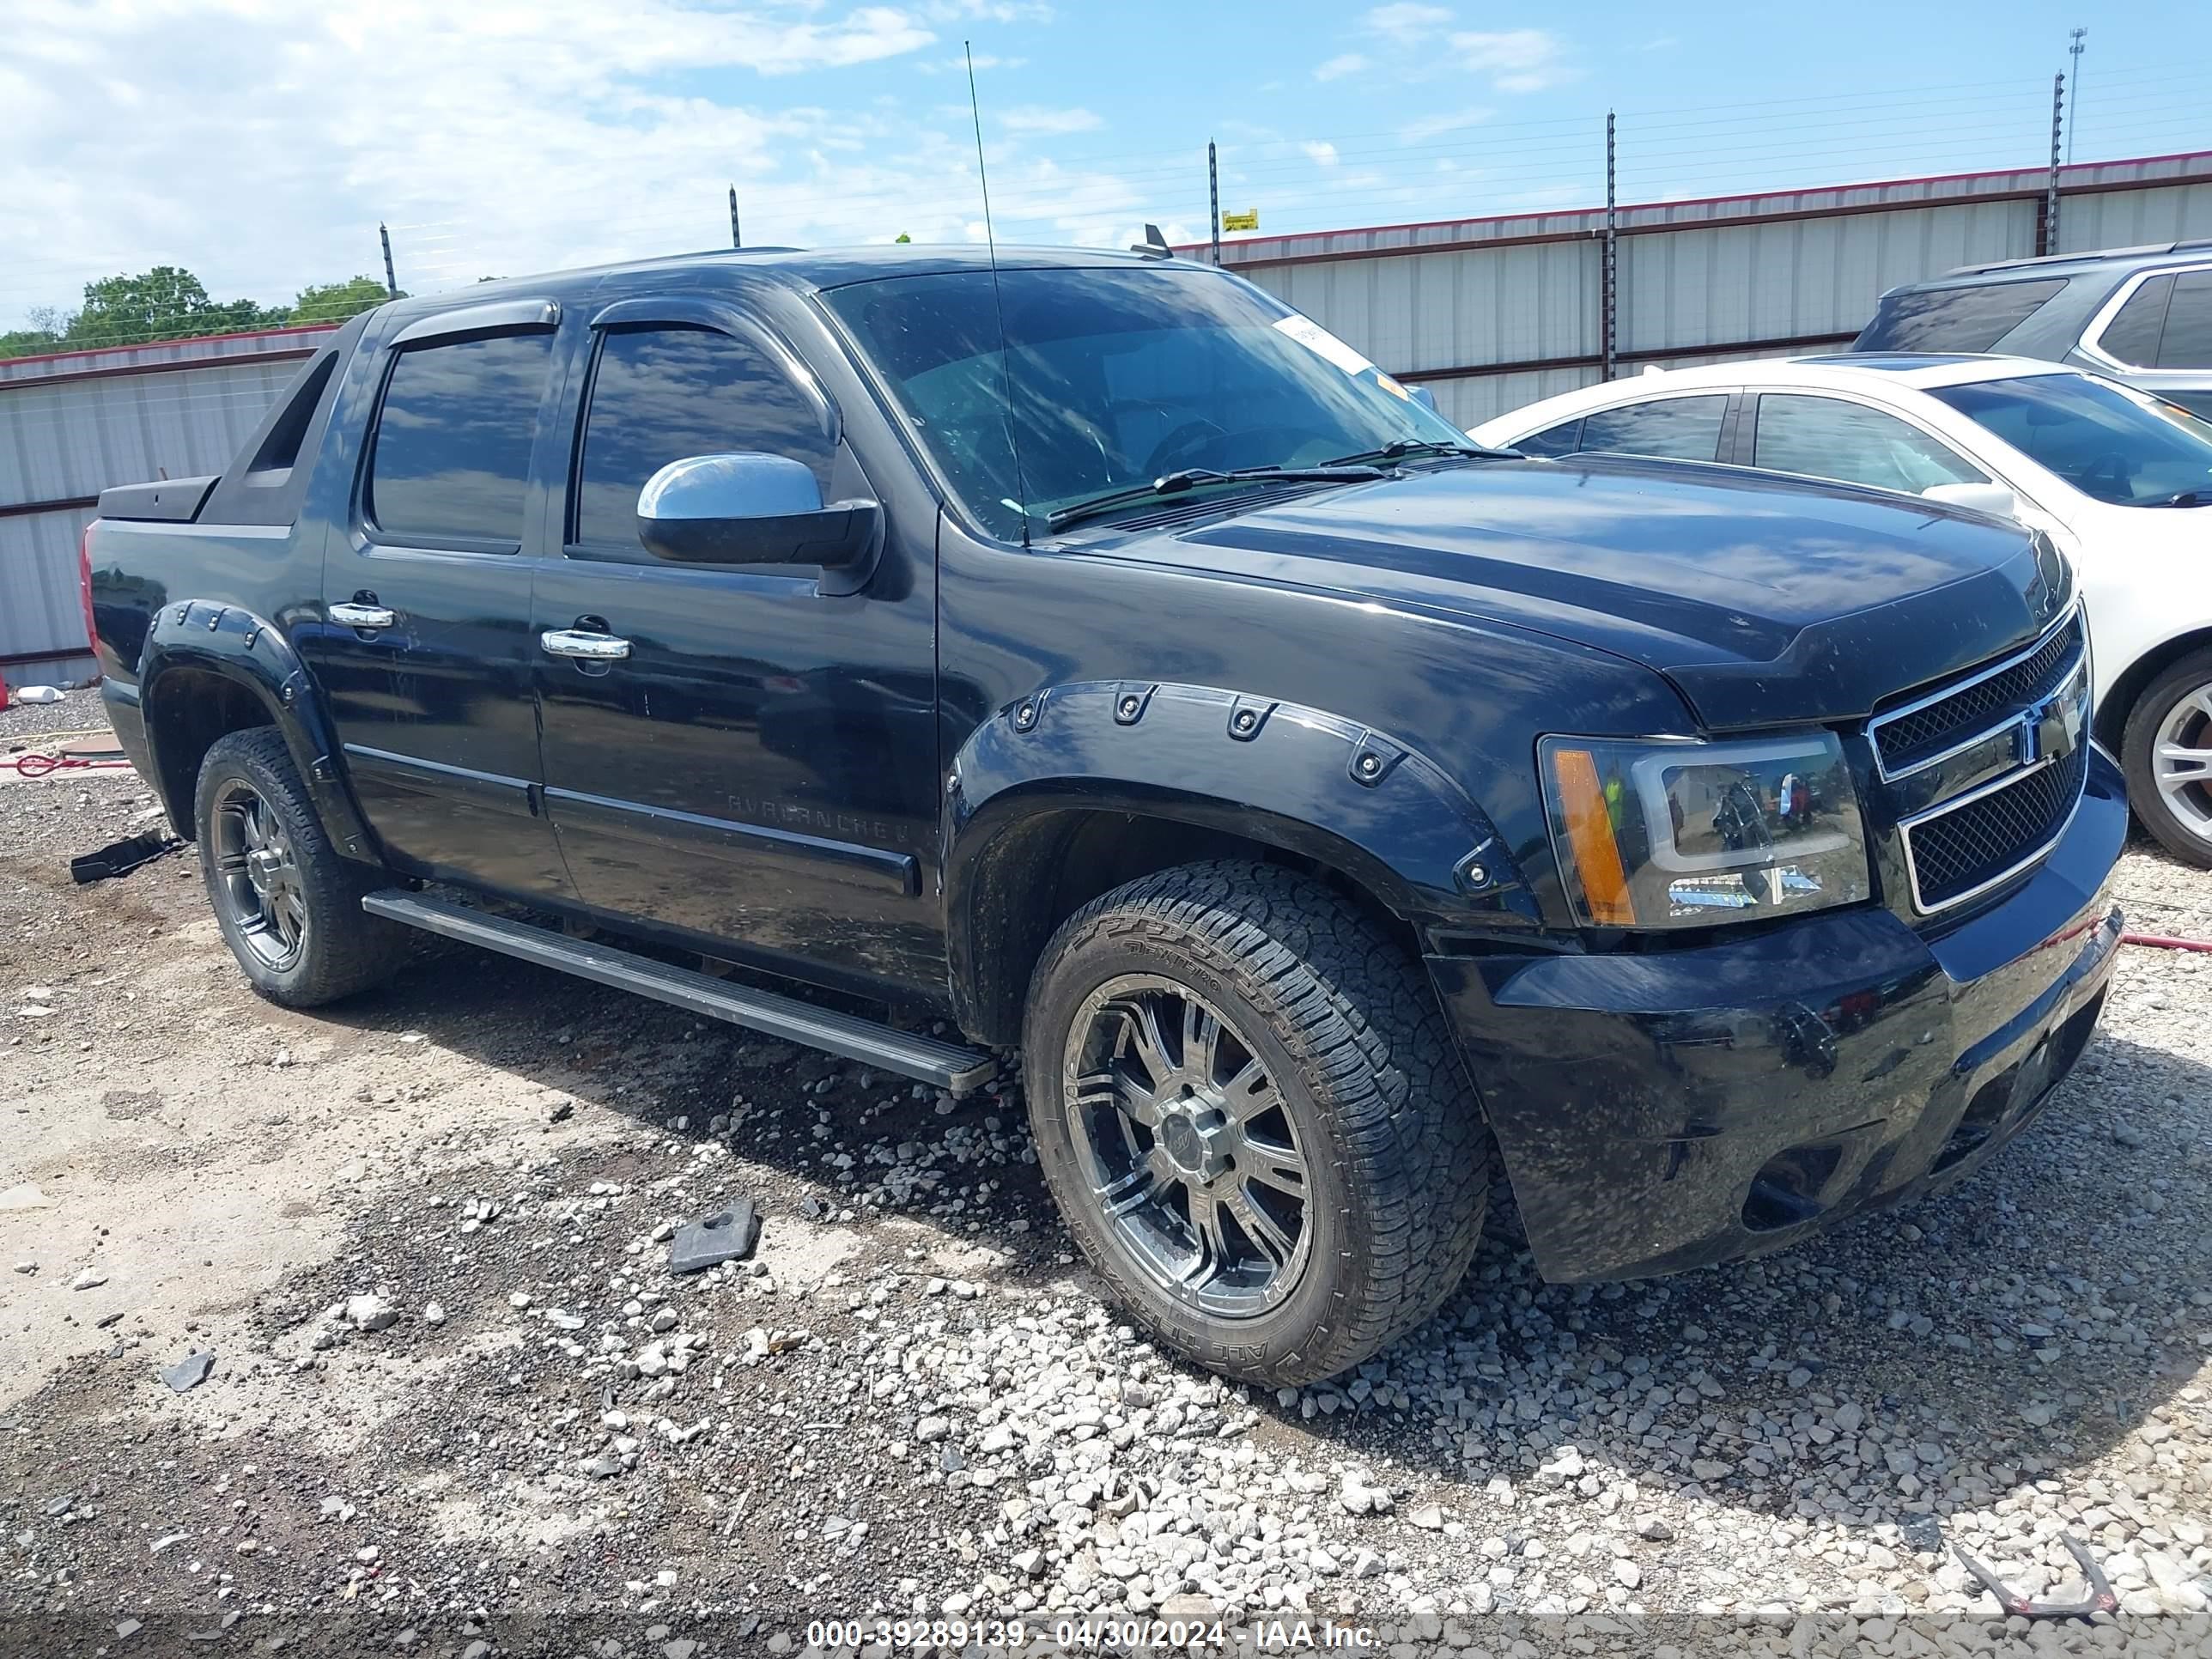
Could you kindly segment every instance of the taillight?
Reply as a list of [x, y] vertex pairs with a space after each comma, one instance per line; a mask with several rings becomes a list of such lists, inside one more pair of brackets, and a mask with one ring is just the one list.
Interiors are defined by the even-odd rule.
[[92, 526], [88, 525], [81, 543], [80, 556], [81, 599], [88, 635], [88, 647], [96, 649], [96, 633], [92, 591], [92, 574], [89, 550]]

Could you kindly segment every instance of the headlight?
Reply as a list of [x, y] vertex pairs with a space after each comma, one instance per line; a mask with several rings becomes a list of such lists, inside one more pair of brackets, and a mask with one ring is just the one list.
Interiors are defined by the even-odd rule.
[[1871, 892], [1869, 866], [1854, 784], [1836, 736], [1821, 732], [1730, 742], [1545, 738], [1538, 748], [1554, 842], [1577, 916], [1584, 925], [1651, 929], [1707, 927], [1735, 920], [1788, 914], [1864, 900]]

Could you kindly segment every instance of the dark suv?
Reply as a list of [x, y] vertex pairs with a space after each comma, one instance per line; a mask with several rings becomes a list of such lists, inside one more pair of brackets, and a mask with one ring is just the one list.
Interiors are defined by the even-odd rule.
[[1958, 269], [1934, 280], [1893, 288], [1881, 297], [1876, 314], [1850, 349], [1881, 353], [1996, 353], [2045, 359], [2102, 373], [2212, 417], [2212, 239], [2013, 261]]
[[1285, 1385], [1342, 1371], [1437, 1310], [1470, 1260], [1500, 1152], [1540, 1269], [1564, 1280], [1662, 1273], [1765, 1249], [1966, 1173], [2026, 1125], [2088, 1040], [2119, 937], [2107, 883], [2125, 828], [2119, 773], [2089, 741], [2088, 644], [2069, 568], [2039, 534], [1933, 503], [1747, 472], [1594, 455], [1542, 462], [1477, 449], [1350, 348], [1243, 280], [1209, 266], [1091, 252], [878, 249], [719, 254], [510, 282], [382, 307], [325, 346], [222, 477], [112, 489], [88, 538], [106, 702], [118, 737], [200, 854], [215, 915], [253, 985], [295, 1007], [359, 991], [398, 969], [420, 927], [967, 1092], [1017, 1044], [1041, 1171], [1091, 1262], [1161, 1340], [1237, 1376]]

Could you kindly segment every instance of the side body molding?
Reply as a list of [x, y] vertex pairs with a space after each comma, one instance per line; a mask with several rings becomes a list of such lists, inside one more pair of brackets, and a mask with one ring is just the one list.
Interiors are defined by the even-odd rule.
[[[377, 860], [379, 849], [346, 786], [339, 744], [310, 677], [283, 629], [240, 606], [209, 602], [165, 601], [148, 633], [139, 669], [137, 692], [150, 767], [173, 822], [183, 830], [191, 823], [193, 781], [162, 754], [163, 728], [177, 729], [170, 699], [194, 695], [179, 676], [211, 675], [240, 687], [258, 700], [284, 738], [325, 826], [338, 849], [351, 859]], [[294, 625], [308, 628], [326, 625], [303, 616]]]
[[1005, 938], [1005, 919], [992, 914], [1023, 890], [1026, 862], [1060, 855], [1052, 838], [1024, 832], [1069, 812], [1116, 812], [1181, 822], [1257, 841], [1340, 871], [1417, 928], [1524, 934], [1540, 926], [1536, 901], [1483, 810], [1438, 765], [1389, 735], [1310, 707], [1201, 685], [1096, 680], [1056, 686], [1009, 704], [976, 727], [958, 751], [949, 774], [945, 897], [954, 1000], [996, 1040], [1007, 1040], [1005, 1020], [992, 1012], [1006, 997], [987, 943]]

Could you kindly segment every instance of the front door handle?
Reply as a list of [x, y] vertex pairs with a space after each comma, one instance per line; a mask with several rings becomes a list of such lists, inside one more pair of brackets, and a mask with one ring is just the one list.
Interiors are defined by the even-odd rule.
[[390, 629], [397, 622], [397, 614], [389, 608], [376, 605], [349, 602], [330, 604], [327, 611], [331, 621], [339, 625], [366, 630]]
[[628, 659], [632, 646], [629, 641], [607, 633], [580, 629], [556, 629], [541, 632], [541, 648], [550, 655], [592, 661], [612, 661]]

